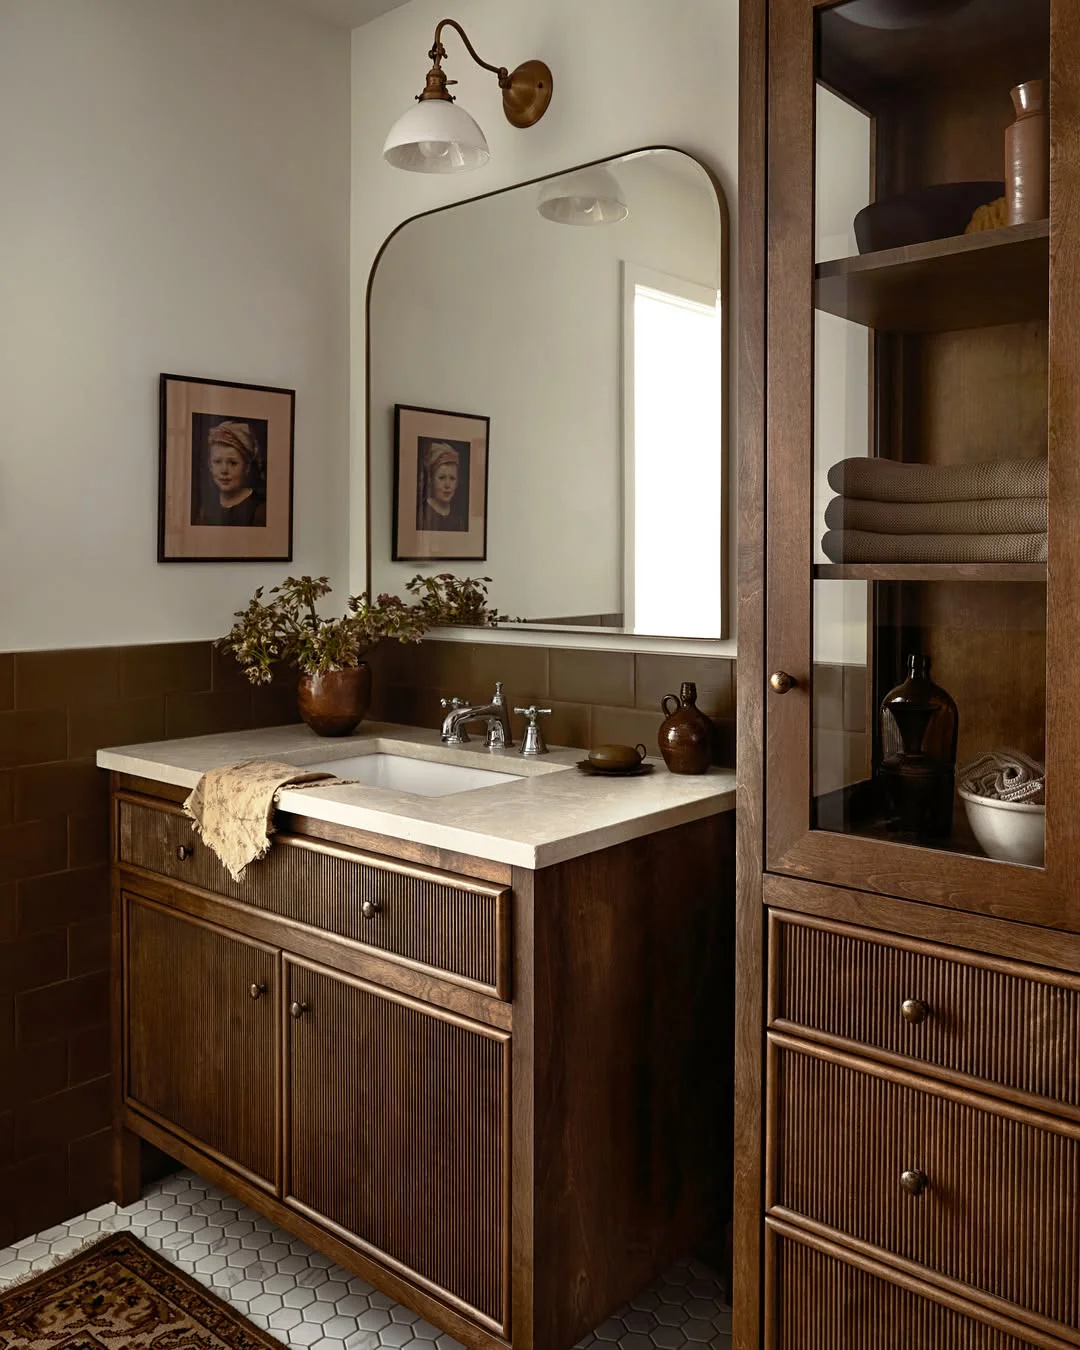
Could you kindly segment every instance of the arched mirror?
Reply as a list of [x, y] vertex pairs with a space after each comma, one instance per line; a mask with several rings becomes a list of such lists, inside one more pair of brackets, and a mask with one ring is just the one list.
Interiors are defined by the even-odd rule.
[[727, 635], [726, 331], [725, 312], [726, 208], [719, 187], [700, 162], [673, 149], [648, 149], [416, 217], [392, 235], [376, 264], [369, 289], [368, 547], [371, 589], [399, 593], [416, 572], [490, 577], [489, 600], [518, 627], [717, 639]]

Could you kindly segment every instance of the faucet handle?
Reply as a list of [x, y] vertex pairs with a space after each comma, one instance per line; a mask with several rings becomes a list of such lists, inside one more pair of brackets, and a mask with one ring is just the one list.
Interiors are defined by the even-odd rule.
[[518, 754], [529, 756], [548, 753], [538, 721], [539, 716], [551, 715], [552, 709], [538, 708], [535, 704], [524, 708], [519, 707], [515, 708], [514, 712], [526, 718], [526, 728]]
[[459, 697], [455, 696], [449, 699], [445, 698], [440, 698], [440, 707], [445, 711], [452, 711], [467, 706], [467, 701]]

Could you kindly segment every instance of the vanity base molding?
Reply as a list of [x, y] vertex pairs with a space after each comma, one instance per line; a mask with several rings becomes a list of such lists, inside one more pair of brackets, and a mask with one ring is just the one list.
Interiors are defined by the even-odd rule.
[[137, 1196], [143, 1140], [195, 1170], [470, 1346], [565, 1350], [687, 1252], [707, 1252], [729, 1209], [730, 1081], [707, 1066], [730, 1064], [732, 813], [720, 814], [534, 872], [514, 867], [506, 878], [457, 855], [431, 856], [368, 834], [359, 849], [348, 831], [322, 826], [320, 838], [300, 835], [296, 817], [279, 822], [290, 832], [239, 886], [215, 878], [200, 840], [178, 840], [177, 792], [115, 776], [114, 781], [114, 905], [117, 1201]]

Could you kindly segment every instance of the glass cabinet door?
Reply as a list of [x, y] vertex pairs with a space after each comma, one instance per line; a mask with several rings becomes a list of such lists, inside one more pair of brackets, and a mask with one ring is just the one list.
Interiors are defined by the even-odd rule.
[[1070, 714], [1064, 652], [1080, 597], [1080, 404], [1068, 362], [1080, 338], [1080, 245], [1064, 246], [1062, 185], [1080, 157], [1071, 101], [1050, 81], [1051, 24], [1057, 51], [1079, 40], [1080, 23], [1056, 0], [849, 0], [833, 5], [773, 0], [770, 6], [768, 341], [768, 453], [766, 867], [772, 871], [1077, 930], [1080, 911], [1069, 884], [1080, 877], [1080, 811], [1072, 803], [1069, 766], [1080, 756], [1080, 714]]

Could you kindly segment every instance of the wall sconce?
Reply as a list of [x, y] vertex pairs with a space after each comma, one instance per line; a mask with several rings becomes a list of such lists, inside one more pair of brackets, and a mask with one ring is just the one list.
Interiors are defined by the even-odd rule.
[[446, 55], [440, 36], [447, 25], [457, 30], [474, 62], [497, 76], [507, 119], [514, 127], [527, 128], [539, 121], [551, 101], [552, 73], [543, 61], [529, 60], [512, 71], [486, 63], [480, 58], [459, 23], [449, 18], [438, 23], [429, 57], [434, 61], [423, 90], [417, 97], [417, 106], [408, 110], [393, 126], [384, 144], [383, 157], [394, 167], [418, 172], [451, 173], [480, 167], [491, 157], [483, 130], [448, 92], [448, 81], [441, 64]]
[[538, 194], [537, 209], [541, 216], [556, 223], [579, 226], [605, 225], [618, 223], [627, 218], [629, 211], [622, 189], [614, 174], [602, 166], [595, 166], [543, 183]]

